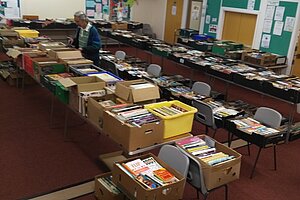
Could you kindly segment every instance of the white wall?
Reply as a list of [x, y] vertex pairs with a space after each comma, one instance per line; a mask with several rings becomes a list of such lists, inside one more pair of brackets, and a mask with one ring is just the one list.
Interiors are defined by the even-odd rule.
[[85, 0], [20, 0], [20, 4], [21, 18], [23, 14], [24, 15], [38, 15], [39, 19], [52, 18], [73, 18], [73, 14], [77, 11], [81, 10], [84, 11], [85, 9]]
[[163, 39], [164, 35], [165, 16], [166, 8], [166, 0], [138, 0], [134, 5], [132, 8], [131, 19], [134, 21], [136, 21], [150, 24], [154, 33], [156, 33], [158, 39]]

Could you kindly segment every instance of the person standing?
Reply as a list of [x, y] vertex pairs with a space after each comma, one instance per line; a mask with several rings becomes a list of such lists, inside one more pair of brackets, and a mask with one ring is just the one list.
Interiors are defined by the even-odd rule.
[[101, 47], [101, 43], [100, 36], [97, 29], [90, 23], [86, 14], [82, 11], [77, 11], [74, 15], [74, 20], [78, 27], [76, 31], [76, 33], [75, 38], [69, 40], [69, 43], [80, 50], [81, 51], [83, 56], [87, 59], [92, 60], [94, 65], [99, 66], [99, 51]]

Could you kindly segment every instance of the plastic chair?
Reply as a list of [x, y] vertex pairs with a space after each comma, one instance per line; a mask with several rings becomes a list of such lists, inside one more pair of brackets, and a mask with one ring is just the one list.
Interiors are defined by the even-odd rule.
[[197, 108], [198, 112], [195, 115], [195, 119], [201, 123], [205, 125], [205, 131], [206, 135], [208, 133], [208, 129], [209, 127], [213, 129], [214, 130], [213, 137], [214, 138], [216, 133], [217, 127], [215, 123], [215, 121], [212, 107], [210, 106], [206, 103], [202, 101], [197, 100], [193, 100], [195, 101], [192, 101], [192, 105], [196, 108]]
[[166, 163], [171, 167], [176, 170], [185, 177], [187, 176], [189, 165], [189, 160], [187, 156], [180, 151], [177, 147], [170, 145], [165, 145], [163, 146], [162, 146], [159, 152], [158, 157]]
[[115, 53], [115, 57], [120, 60], [124, 60], [126, 56], [126, 53], [123, 51], [116, 51]]
[[161, 74], [161, 66], [160, 66], [156, 64], [150, 64], [147, 69], [147, 73], [155, 77], [159, 77]]
[[271, 108], [265, 107], [260, 107], [260, 109], [259, 107], [255, 113], [254, 118], [254, 119], [258, 121], [267, 126], [274, 128], [278, 128], [281, 124], [282, 119], [282, 115], [277, 111]]
[[[271, 108], [265, 107], [259, 107], [255, 113], [254, 118], [254, 119], [267, 126], [274, 128], [278, 128], [281, 124], [282, 119], [282, 115], [277, 111]], [[273, 143], [273, 150], [274, 166], [274, 170], [277, 170], [276, 148], [276, 143]], [[250, 177], [251, 178], [253, 177], [254, 171], [260, 155], [261, 151], [263, 147], [259, 147], [259, 149], [253, 168]], [[250, 155], [249, 141], [248, 144], [248, 149]]]
[[210, 190], [207, 190], [207, 189], [205, 185], [204, 178], [201, 165], [199, 161], [195, 158], [182, 150], [183, 154], [185, 154], [189, 159], [190, 165], [189, 163], [189, 168], [187, 176], [187, 182], [197, 190], [197, 199], [199, 199], [199, 191], [204, 197], [204, 199], [207, 199], [209, 193], [214, 190], [223, 187], [225, 187], [225, 200], [229, 199], [228, 198], [228, 188], [227, 184], [223, 185], [220, 186]]
[[205, 96], [210, 96], [211, 90], [211, 89], [210, 85], [204, 82], [195, 82], [192, 87], [192, 91], [198, 94]]

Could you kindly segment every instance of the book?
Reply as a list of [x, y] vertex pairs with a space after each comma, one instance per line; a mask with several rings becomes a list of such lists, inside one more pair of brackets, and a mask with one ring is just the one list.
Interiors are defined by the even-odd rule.
[[195, 137], [189, 137], [184, 139], [177, 142], [176, 142], [177, 144], [182, 146], [185, 145], [189, 144], [198, 143], [205, 145], [206, 144], [205, 141], [204, 141], [200, 138], [197, 136], [193, 136]]
[[166, 183], [174, 181], [175, 176], [166, 169], [164, 168], [159, 168], [161, 169], [154, 170], [153, 173], [155, 176], [164, 182], [166, 182]]
[[145, 171], [149, 170], [149, 167], [140, 159], [136, 159], [125, 163], [122, 163], [122, 164], [129, 172], [135, 176], [137, 176], [141, 173], [145, 172]]
[[146, 174], [144, 175], [145, 174], [141, 174], [137, 175], [135, 179], [139, 182], [147, 189], [154, 189], [160, 187], [161, 185], [152, 179]]

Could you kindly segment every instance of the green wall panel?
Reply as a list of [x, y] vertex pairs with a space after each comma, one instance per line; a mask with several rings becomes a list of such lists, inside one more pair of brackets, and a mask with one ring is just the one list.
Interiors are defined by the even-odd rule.
[[[271, 41], [270, 40], [269, 48], [264, 48], [260, 47], [260, 50], [268, 52], [270, 52], [282, 55], [287, 55], [288, 53], [290, 43], [291, 39], [292, 32], [289, 32], [282, 30], [282, 34], [281, 36], [275, 35], [272, 34], [273, 32], [275, 21], [274, 19], [273, 21], [271, 31]], [[294, 2], [280, 1], [279, 6], [281, 6], [285, 7], [285, 8], [283, 19], [284, 24], [287, 16], [292, 17], [296, 17], [298, 3], [296, 2]]]
[[[248, 0], [223, 0], [222, 6], [225, 7], [238, 8], [243, 9], [247, 9], [248, 4]], [[255, 3], [254, 10], [259, 10], [260, 5], [261, 1], [262, 0], [256, 0]]]
[[[208, 0], [207, 2], [207, 6], [206, 15], [210, 15], [212, 21], [212, 18], [217, 18], [217, 21], [215, 22], [211, 22], [210, 24], [216, 25], [218, 24], [220, 8], [221, 8], [221, 1], [223, 0]], [[209, 24], [206, 24], [205, 22], [204, 29], [204, 33], [211, 36], [216, 37], [216, 33], [209, 33]]]

